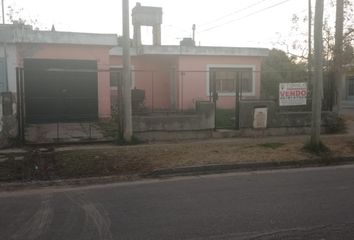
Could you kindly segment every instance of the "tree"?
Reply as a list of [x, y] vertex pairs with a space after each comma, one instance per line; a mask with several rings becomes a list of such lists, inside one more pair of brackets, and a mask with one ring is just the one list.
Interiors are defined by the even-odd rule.
[[262, 65], [261, 82], [262, 80], [261, 87], [262, 85], [261, 93], [262, 97], [268, 99], [276, 99], [278, 96], [278, 91], [279, 83], [284, 82], [307, 82], [306, 63], [297, 61], [297, 58], [292, 56], [290, 58], [284, 51], [277, 49], [272, 49], [269, 54], [264, 60]]
[[[297, 39], [291, 42], [284, 40], [277, 42], [281, 45], [287, 47], [287, 54], [294, 56], [296, 56], [298, 61], [303, 61], [307, 63], [308, 55], [307, 37], [308, 35], [307, 29], [308, 21], [308, 16], [304, 15], [300, 15], [294, 14], [292, 18], [292, 31], [297, 33]], [[335, 32], [335, 20], [333, 17], [335, 9], [335, 2], [331, 0], [330, 5], [326, 7], [327, 11], [324, 17], [323, 30], [323, 36], [324, 46], [323, 50], [324, 70], [327, 71], [333, 71], [334, 67], [333, 62], [334, 58]], [[349, 56], [350, 50], [354, 44], [354, 8], [353, 3], [349, 0], [344, 0], [344, 29], [343, 40], [344, 54], [348, 56], [343, 60], [343, 64], [353, 63], [353, 58], [350, 58]], [[345, 53], [345, 51], [349, 51], [349, 52]]]
[[344, 0], [337, 0], [336, 6], [336, 10], [335, 33], [335, 42], [333, 54], [333, 58], [335, 81], [335, 95], [334, 104], [333, 108], [337, 115], [338, 115], [341, 107], [342, 89], [342, 85], [343, 71], [342, 67], [343, 63], [343, 35], [344, 13]]
[[30, 25], [32, 28], [39, 29], [38, 24], [39, 24], [37, 19], [35, 19], [31, 18], [27, 19], [23, 17], [23, 13], [24, 9], [22, 8], [18, 8], [18, 7], [14, 5], [15, 6], [8, 6], [6, 15], [10, 23], [14, 24], [23, 25]]

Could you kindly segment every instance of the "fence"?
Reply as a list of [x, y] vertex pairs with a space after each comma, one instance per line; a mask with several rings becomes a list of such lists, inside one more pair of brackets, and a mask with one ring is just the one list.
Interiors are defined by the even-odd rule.
[[[216, 117], [215, 115], [216, 128], [238, 128], [242, 116], [248, 115], [244, 111], [252, 111], [252, 109], [246, 108], [242, 108], [240, 104], [250, 103], [252, 105], [265, 105], [261, 102], [272, 102], [274, 107], [274, 111], [281, 113], [307, 113], [311, 112], [312, 106], [312, 85], [309, 81], [309, 73], [304, 71], [292, 72], [288, 71], [282, 72], [277, 71], [269, 72], [256, 71], [251, 68], [232, 69], [224, 68], [210, 68], [209, 71], [179, 71], [172, 69], [164, 71], [136, 70], [132, 71], [133, 87], [133, 113], [137, 114], [193, 112], [198, 101], [207, 101], [214, 102], [216, 109]], [[333, 99], [333, 80], [330, 73], [324, 72], [322, 111], [331, 111]], [[290, 89], [299, 84], [305, 89], [306, 96], [288, 96], [288, 101], [294, 102], [286, 104], [280, 100], [280, 87], [284, 86]]]
[[[165, 70], [132, 70], [132, 103], [133, 115], [162, 115], [195, 113], [197, 103], [201, 101], [214, 102], [216, 111], [215, 118], [216, 128], [239, 128], [253, 109], [242, 106], [265, 106], [270, 102], [274, 111], [284, 113], [290, 112], [297, 113], [310, 112], [312, 107], [311, 94], [313, 89], [307, 72], [261, 72], [251, 68], [232, 69], [224, 68], [211, 68], [207, 71], [180, 71], [173, 68]], [[58, 142], [71, 138], [83, 141], [111, 141], [117, 137], [121, 131], [123, 124], [121, 118], [123, 113], [122, 94], [122, 69], [116, 68], [102, 70], [98, 69], [18, 69], [18, 102], [19, 119], [25, 132], [23, 138], [30, 142], [48, 138]], [[282, 104], [279, 96], [281, 84], [290, 84], [301, 83], [306, 87], [306, 96], [302, 98], [301, 104], [290, 105]], [[329, 73], [324, 73], [323, 111], [331, 111], [333, 98], [333, 81]]]
[[[269, 100], [275, 101], [278, 107], [278, 111], [285, 112], [289, 111], [294, 112], [307, 112], [312, 110], [312, 84], [309, 80], [310, 76], [308, 72], [262, 72], [262, 86], [261, 90], [260, 99]], [[281, 84], [285, 85], [289, 83], [304, 83], [307, 89], [306, 101], [301, 104], [297, 105], [284, 105], [282, 106], [279, 102], [280, 98], [279, 97], [280, 92], [279, 92]], [[323, 87], [322, 110], [325, 111], [330, 111], [332, 110], [334, 94], [334, 81], [333, 77], [330, 72], [323, 72]], [[269, 81], [273, 75], [275, 76], [275, 80]]]
[[[132, 105], [134, 114], [155, 113], [188, 112], [194, 112], [197, 101], [211, 101], [207, 83], [208, 75], [208, 71], [161, 71], [139, 70], [132, 70]], [[122, 75], [119, 71], [116, 77], [116, 82], [117, 88], [112, 87], [112, 96], [114, 108], [119, 107], [120, 103], [119, 97], [121, 94], [120, 88], [121, 84]], [[110, 83], [114, 82], [113, 78]]]

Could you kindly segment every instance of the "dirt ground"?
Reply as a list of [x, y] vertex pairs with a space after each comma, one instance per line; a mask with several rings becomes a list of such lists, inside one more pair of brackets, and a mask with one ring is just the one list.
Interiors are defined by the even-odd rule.
[[354, 118], [347, 117], [348, 133], [339, 135], [321, 135], [322, 141], [330, 150], [319, 155], [304, 150], [304, 144], [310, 140], [308, 136], [273, 137], [251, 138], [216, 139], [201, 141], [187, 141], [175, 143], [161, 143], [126, 146], [104, 145], [93, 145], [65, 147], [44, 151], [40, 149], [32, 149], [21, 158], [11, 155], [7, 156], [7, 160], [0, 161], [0, 182], [40, 180], [48, 180], [85, 177], [139, 175], [146, 174], [158, 169], [174, 168], [215, 164], [224, 164], [291, 161], [326, 158], [354, 156]]
[[253, 163], [258, 162], [273, 162], [292, 161], [335, 157], [354, 156], [354, 139], [347, 136], [324, 136], [323, 141], [331, 151], [321, 155], [306, 152], [303, 147], [307, 137], [298, 137], [263, 139], [232, 139], [177, 143], [111, 147], [94, 149], [44, 152], [34, 150], [26, 155], [22, 160], [8, 160], [0, 163], [0, 181], [4, 182], [13, 181], [50, 180], [85, 177], [141, 175], [150, 173], [155, 170], [160, 169], [217, 164]]
[[105, 154], [113, 158], [119, 156], [125, 158], [138, 159], [152, 164], [153, 168], [170, 168], [210, 164], [219, 164], [273, 161], [290, 161], [317, 158], [343, 156], [350, 156], [354, 155], [354, 139], [349, 137], [337, 136], [328, 136], [323, 139], [324, 144], [330, 149], [330, 152], [320, 155], [307, 152], [303, 148], [306, 141], [306, 137], [299, 137], [284, 139], [285, 138], [259, 139], [246, 140], [242, 143], [237, 139], [205, 141], [171, 144], [149, 145], [115, 149], [105, 150]]

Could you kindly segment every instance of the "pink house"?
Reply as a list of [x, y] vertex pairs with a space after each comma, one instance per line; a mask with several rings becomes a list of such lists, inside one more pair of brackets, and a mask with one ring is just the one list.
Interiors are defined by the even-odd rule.
[[[141, 89], [145, 91], [146, 98], [145, 103], [147, 109], [160, 110], [187, 110], [194, 109], [196, 101], [210, 100], [213, 88], [211, 78], [215, 78], [216, 90], [219, 96], [218, 103], [218, 108], [233, 108], [235, 101], [235, 79], [238, 77], [242, 78], [243, 85], [242, 90], [242, 95], [249, 98], [258, 97], [260, 93], [260, 74], [262, 58], [268, 54], [268, 49], [256, 48], [210, 47], [182, 46], [141, 46], [138, 48], [132, 48], [132, 76], [133, 88]], [[122, 51], [121, 47], [115, 47], [110, 52], [110, 58], [111, 70], [119, 70], [122, 66]]]
[[[196, 102], [208, 100], [217, 92], [219, 96], [217, 103], [217, 108], [235, 108], [235, 93], [237, 88], [236, 84], [237, 80], [241, 80], [242, 96], [257, 97], [260, 93], [260, 73], [262, 57], [268, 56], [268, 49], [254, 48], [208, 47], [195, 46], [195, 40], [186, 38], [181, 41], [180, 46], [161, 46], [162, 9], [157, 7], [147, 7], [137, 3], [132, 12], [132, 22], [134, 26], [134, 37], [131, 50], [132, 56], [132, 88], [143, 90], [145, 94], [145, 108], [153, 110], [188, 110], [195, 109]], [[118, 71], [122, 66], [122, 47], [115, 47], [110, 52], [111, 71]], [[150, 26], [153, 30], [153, 46], [143, 46], [141, 42], [141, 26]], [[112, 88], [111, 95], [115, 100], [116, 88], [120, 76], [114, 73], [111, 77]], [[112, 103], [117, 102], [113, 99]]]
[[[0, 79], [7, 87], [6, 91], [15, 92], [19, 90], [23, 92], [26, 120], [31, 122], [76, 121], [87, 120], [92, 121], [111, 117], [112, 111], [112, 106], [118, 103], [117, 91], [119, 72], [122, 68], [122, 49], [118, 44], [118, 37], [113, 34], [74, 33], [70, 32], [44, 31], [33, 30], [30, 26], [13, 24], [0, 26], [0, 41], [7, 41], [8, 63], [8, 78]], [[183, 111], [194, 110], [198, 101], [211, 101], [213, 93], [218, 92], [217, 108], [235, 108], [236, 79], [241, 80], [242, 96], [249, 98], [259, 97], [260, 92], [260, 74], [262, 58], [268, 54], [268, 49], [256, 48], [215, 47], [194, 46], [194, 41], [182, 41], [180, 46], [161, 46], [160, 28], [154, 25], [154, 46], [141, 46], [139, 26], [145, 23], [138, 21], [139, 15], [133, 15], [134, 31], [134, 40], [131, 48], [132, 58], [132, 89], [141, 89], [145, 96], [144, 107], [146, 111]], [[18, 70], [24, 71], [22, 89], [16, 84], [16, 74]], [[159, 8], [154, 8], [157, 14], [162, 14]], [[146, 7], [137, 6], [138, 10]]]
[[2, 37], [6, 38], [7, 46], [7, 55], [8, 77], [3, 79], [8, 91], [16, 92], [19, 86], [16, 82], [16, 68], [24, 72], [23, 86], [24, 104], [27, 122], [48, 122], [59, 120], [66, 121], [86, 119], [90, 120], [110, 117], [111, 112], [110, 105], [110, 76], [109, 72], [110, 60], [109, 52], [111, 48], [117, 45], [117, 36], [113, 34], [74, 33], [70, 32], [42, 31], [33, 30], [30, 26], [19, 24], [12, 25], [2, 25], [0, 29]]

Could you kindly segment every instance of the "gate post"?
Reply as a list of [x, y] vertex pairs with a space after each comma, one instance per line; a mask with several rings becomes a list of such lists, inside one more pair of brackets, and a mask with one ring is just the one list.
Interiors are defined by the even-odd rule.
[[235, 83], [236, 81], [235, 94], [235, 129], [238, 130], [240, 129], [240, 95], [240, 72], [236, 72], [236, 76]]
[[24, 117], [24, 108], [23, 85], [24, 87], [23, 80], [23, 69], [21, 68], [16, 68], [16, 82], [17, 100], [17, 110], [16, 115], [18, 123], [18, 139], [21, 144], [25, 144], [25, 131], [24, 122], [25, 124]]
[[210, 95], [214, 104], [214, 113], [215, 111], [214, 118], [214, 122], [215, 122], [214, 126], [215, 126], [214, 130], [216, 130], [216, 126], [217, 110], [217, 106], [218, 94], [216, 88], [216, 71], [211, 70], [211, 72], [209, 73], [211, 77], [211, 85], [209, 82], [210, 86]]

